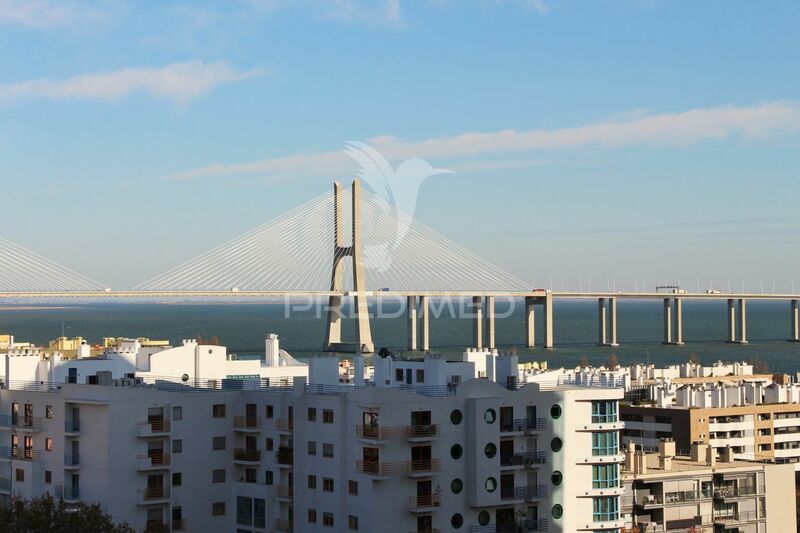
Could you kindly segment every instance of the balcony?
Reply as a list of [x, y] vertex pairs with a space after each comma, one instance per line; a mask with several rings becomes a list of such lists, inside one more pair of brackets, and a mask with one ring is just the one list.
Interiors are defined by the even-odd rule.
[[143, 421], [138, 423], [138, 428], [137, 432], [138, 436], [143, 438], [160, 437], [167, 435], [170, 431], [170, 420], [154, 420], [152, 421]]
[[547, 452], [540, 451], [538, 452], [527, 452], [523, 454], [524, 466], [527, 468], [537, 468], [538, 466], [547, 462]]
[[64, 465], [65, 469], [74, 469], [80, 467], [80, 454], [64, 454]]
[[259, 418], [255, 417], [238, 416], [234, 416], [233, 423], [235, 431], [244, 432], [258, 432], [260, 429], [260, 422]]
[[700, 501], [709, 500], [712, 498], [712, 491], [679, 491], [677, 492], [669, 492], [664, 494], [664, 503], [667, 505], [689, 503]]
[[139, 499], [138, 503], [141, 505], [148, 505], [162, 503], [169, 503], [170, 494], [169, 487], [163, 486], [161, 487], [151, 487], [138, 490]]
[[286, 485], [277, 485], [275, 489], [275, 494], [276, 498], [280, 500], [291, 501], [293, 498], [293, 487]]
[[0, 477], [0, 492], [10, 492], [11, 488], [11, 479], [7, 477]]
[[532, 434], [550, 429], [550, 420], [544, 417], [539, 418], [531, 419], [527, 419], [525, 429], [526, 433]]
[[37, 432], [41, 430], [41, 417], [17, 416], [13, 416], [12, 414], [10, 427], [12, 427], [24, 431], [28, 431]]
[[0, 446], [0, 459], [4, 459], [9, 460], [13, 457], [12, 456], [11, 448], [7, 446]]
[[171, 523], [172, 523], [172, 531], [187, 531], [188, 529], [187, 524], [187, 520], [182, 518], [183, 519], [173, 519]]
[[137, 469], [141, 471], [164, 469], [168, 469], [170, 464], [171, 459], [170, 454], [160, 451], [156, 452], [152, 452], [147, 455], [139, 455], [137, 458]]
[[40, 457], [40, 452], [29, 448], [25, 448], [21, 449], [17, 447], [11, 447], [11, 455], [12, 459], [17, 460], [22, 460], [29, 461], [38, 460]]
[[293, 464], [293, 450], [288, 448], [284, 449], [279, 449], [276, 455], [276, 458], [279, 465], [286, 467], [286, 466], [291, 467]]
[[514, 419], [514, 420], [505, 422], [501, 421], [500, 424], [500, 433], [522, 433], [528, 430], [528, 419]]
[[765, 516], [759, 517], [757, 511], [742, 511], [738, 512], [729, 513], [725, 512], [718, 514], [715, 513], [713, 520], [715, 524], [723, 524], [727, 526], [733, 523], [741, 523], [765, 520]]
[[0, 428], [6, 429], [7, 428], [11, 428], [12, 426], [12, 419], [11, 415], [0, 415]]
[[73, 436], [77, 435], [80, 431], [80, 422], [77, 420], [65, 420], [64, 427], [64, 431], [66, 436]]
[[75, 486], [70, 486], [68, 485], [63, 487], [63, 500], [68, 503], [77, 503], [80, 499], [80, 491], [79, 487]]
[[[524, 529], [524, 522], [519, 523], [501, 524], [490, 524], [485, 526], [475, 525], [470, 526], [469, 533], [518, 533], [522, 527]], [[538, 531], [536, 530], [529, 530], [521, 529], [524, 531]], [[531, 521], [535, 523], [540, 521]]]
[[255, 450], [239, 448], [234, 449], [234, 461], [244, 463], [259, 463], [261, 460], [261, 450]]
[[440, 495], [435, 493], [431, 494], [423, 494], [413, 495], [409, 497], [409, 509], [413, 512], [430, 512], [435, 508], [440, 507]]
[[549, 525], [547, 519], [527, 519], [520, 522], [520, 526], [524, 532], [537, 531], [547, 531]]
[[424, 477], [440, 471], [440, 459], [423, 459], [419, 460], [392, 462], [368, 461], [358, 460], [356, 465], [357, 471], [364, 474], [382, 477], [397, 474], [405, 474], [411, 477]]
[[293, 530], [293, 523], [291, 520], [281, 519], [276, 519], [275, 524], [275, 533], [291, 533]]
[[765, 486], [747, 485], [737, 487], [733, 486], [729, 487], [720, 487], [714, 490], [714, 498], [722, 500], [739, 498], [744, 497], [749, 497], [759, 495], [763, 495], [765, 490]]
[[400, 438], [407, 438], [408, 440], [417, 442], [429, 440], [439, 435], [440, 429], [439, 424], [430, 424], [426, 425], [390, 426], [366, 425], [356, 425], [356, 437], [372, 441], [382, 441]]
[[411, 441], [424, 441], [429, 440], [439, 435], [440, 429], [438, 424], [432, 424], [422, 425], [416, 424], [418, 425], [412, 425], [406, 426], [406, 438]]
[[144, 531], [146, 533], [166, 533], [170, 531], [169, 525], [161, 520], [147, 520], [146, 525]]
[[274, 425], [277, 432], [284, 433], [293, 433], [293, 420], [289, 419], [275, 419]]
[[521, 453], [516, 454], [501, 454], [500, 458], [500, 462], [501, 468], [506, 468], [523, 467], [525, 463], [525, 455]]

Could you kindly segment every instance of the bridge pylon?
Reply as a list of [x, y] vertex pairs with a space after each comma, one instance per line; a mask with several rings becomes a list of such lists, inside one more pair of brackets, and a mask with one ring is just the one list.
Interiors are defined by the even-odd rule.
[[331, 291], [343, 292], [344, 258], [351, 257], [353, 286], [355, 319], [357, 323], [355, 342], [342, 342], [342, 313], [343, 295], [329, 295], [326, 336], [324, 346], [325, 351], [356, 353], [374, 353], [374, 345], [372, 341], [366, 292], [365, 276], [362, 260], [361, 221], [361, 182], [357, 179], [352, 182], [351, 192], [352, 200], [352, 233], [350, 246], [345, 246], [343, 230], [343, 188], [340, 182], [334, 183], [334, 249], [331, 279]]

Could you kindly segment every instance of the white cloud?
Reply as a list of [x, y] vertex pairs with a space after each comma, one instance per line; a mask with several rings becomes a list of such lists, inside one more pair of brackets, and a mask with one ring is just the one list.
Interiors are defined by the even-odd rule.
[[[390, 160], [399, 161], [411, 158], [423, 158], [435, 161], [467, 160], [480, 157], [496, 157], [497, 165], [493, 166], [490, 161], [479, 163], [484, 168], [502, 168], [507, 157], [517, 154], [584, 147], [618, 148], [639, 146], [662, 147], [682, 147], [713, 140], [722, 140], [738, 137], [749, 139], [761, 139], [774, 135], [800, 132], [800, 105], [790, 102], [773, 102], [760, 105], [740, 107], [728, 106], [642, 116], [638, 113], [629, 119], [615, 119], [587, 125], [560, 129], [508, 130], [487, 133], [471, 132], [451, 137], [434, 138], [420, 141], [408, 141], [389, 136], [376, 137], [367, 141]], [[352, 164], [342, 150], [337, 150], [293, 155], [230, 165], [216, 164], [187, 171], [170, 177], [177, 180], [230, 177], [255, 176], [272, 179], [292, 179], [328, 177], [352, 172]]]
[[108, 13], [84, 2], [74, 1], [34, 0], [0, 0], [0, 24], [5, 23], [16, 24], [35, 29], [45, 29], [97, 22], [107, 18]]
[[118, 70], [78, 75], [70, 78], [58, 80], [45, 78], [0, 85], [0, 104], [23, 99], [42, 98], [57, 100], [78, 99], [108, 101], [116, 101], [134, 92], [143, 92], [155, 97], [170, 99], [182, 102], [206, 93], [220, 85], [239, 81], [262, 74], [261, 70], [238, 71], [224, 62], [205, 63], [201, 61], [193, 61], [173, 63], [159, 68], [143, 67], [126, 68]]
[[328, 6], [323, 8], [331, 18], [341, 19], [350, 22], [356, 22], [379, 25], [402, 26], [401, 0], [383, 0], [368, 2], [361, 0], [328, 0], [324, 2], [313, 2], [311, 6]]

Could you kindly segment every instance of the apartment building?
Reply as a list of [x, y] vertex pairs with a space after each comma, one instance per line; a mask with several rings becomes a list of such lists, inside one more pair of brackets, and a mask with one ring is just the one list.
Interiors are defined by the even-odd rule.
[[307, 531], [463, 531], [473, 533], [532, 531], [617, 531], [624, 524], [620, 517], [620, 462], [618, 403], [622, 389], [585, 386], [562, 379], [515, 385], [517, 357], [500, 355], [494, 362], [495, 381], [477, 377], [471, 361], [450, 362], [432, 355], [419, 360], [404, 361], [375, 357], [372, 381], [340, 385], [337, 357], [317, 357], [289, 381], [226, 375], [203, 387], [194, 381], [119, 378], [102, 369], [77, 383], [9, 380], [0, 392], [0, 497], [18, 494], [26, 498], [47, 492], [71, 501], [97, 502], [117, 520], [125, 520], [139, 530], [270, 532]]
[[691, 531], [752, 533], [796, 530], [794, 483], [794, 470], [792, 466], [733, 460], [729, 448], [718, 462], [716, 453], [704, 444], [694, 444], [687, 456], [677, 452], [675, 442], [670, 439], [662, 439], [656, 453], [637, 451], [633, 442], [626, 446], [626, 457], [622, 473], [624, 492], [621, 502], [622, 514], [627, 528], [638, 527], [642, 533], [661, 531]]

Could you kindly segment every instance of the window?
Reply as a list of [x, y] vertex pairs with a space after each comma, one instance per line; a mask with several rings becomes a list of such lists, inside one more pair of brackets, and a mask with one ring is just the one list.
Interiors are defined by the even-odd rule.
[[308, 523], [315, 524], [317, 521], [316, 509], [308, 509], [308, 514], [307, 512], [308, 518]]
[[175, 453], [181, 453], [182, 451], [182, 440], [180, 439], [174, 439], [172, 442], [172, 452]]
[[617, 414], [617, 400], [597, 400], [592, 402], [592, 417], [591, 419], [592, 423], [610, 423], [617, 422], [618, 419]]
[[461, 479], [457, 478], [452, 480], [451, 485], [451, 491], [455, 494], [460, 494], [463, 489], [463, 482]]
[[308, 441], [307, 444], [307, 451], [308, 455], [315, 456], [316, 454], [316, 441]]
[[266, 438], [266, 440], [265, 447], [266, 451], [273, 451], [274, 447], [274, 442], [272, 438]]
[[269, 470], [266, 471], [266, 475], [265, 484], [268, 485], [273, 485], [273, 479], [274, 479], [273, 475], [273, 471]]
[[16, 469], [15, 474], [15, 478], [17, 482], [24, 482], [24, 470], [22, 469]]
[[226, 478], [226, 469], [216, 469], [212, 471], [212, 483], [224, 483]]
[[485, 422], [489, 424], [493, 424], [497, 418], [497, 414], [495, 410], [490, 408], [486, 410], [484, 414], [484, 418]]
[[325, 409], [323, 409], [323, 423], [332, 424], [334, 421], [334, 414], [333, 410]]
[[222, 436], [220, 437], [213, 437], [212, 444], [212, 449], [215, 450], [224, 450], [226, 446], [226, 437]]
[[559, 485], [563, 482], [563, 475], [560, 471], [556, 470], [551, 475], [551, 481], [554, 485], [558, 486]]
[[274, 409], [272, 405], [266, 405], [265, 408], [265, 414], [266, 418], [271, 419], [273, 418], [274, 414]]
[[334, 455], [333, 448], [333, 444], [331, 443], [323, 443], [323, 457], [327, 457], [332, 458]]
[[619, 515], [618, 510], [618, 497], [598, 497], [593, 499], [593, 520], [596, 522], [617, 520]]
[[602, 488], [613, 488], [619, 486], [618, 473], [618, 468], [617, 464], [606, 464], [602, 465], [592, 465], [593, 483], [593, 488], [599, 489]]
[[357, 531], [358, 529], [358, 517], [357, 517], [353, 515], [349, 515], [348, 518], [348, 525], [350, 530]]
[[246, 468], [245, 471], [245, 482], [250, 483], [256, 483], [257, 481], [257, 470], [253, 468]]
[[47, 419], [52, 419], [53, 417], [53, 407], [50, 405], [46, 405], [45, 410], [45, 415]]
[[450, 420], [453, 425], [459, 425], [463, 419], [463, 415], [461, 411], [457, 409], [456, 409], [451, 412], [450, 416]]
[[47, 484], [51, 484], [52, 482], [52, 472], [48, 470], [47, 469], [44, 473], [44, 483]]
[[614, 455], [618, 453], [618, 432], [614, 431], [615, 432], [600, 432], [592, 433], [592, 456], [599, 456]]
[[348, 485], [348, 491], [350, 495], [358, 495], [358, 482], [353, 480], [349, 480]]
[[252, 498], [240, 496], [237, 496], [236, 517], [236, 523], [239, 525], [251, 526], [253, 517]]
[[45, 438], [45, 451], [49, 452], [52, 451], [53, 447], [53, 439], [51, 438]]
[[552, 507], [551, 512], [552, 516], [556, 519], [560, 519], [563, 515], [563, 509], [562, 505], [558, 504], [556, 504]]
[[396, 369], [395, 370], [395, 381], [402, 382], [404, 379], [404, 374], [403, 369], [398, 368]]
[[495, 457], [497, 450], [497, 446], [493, 443], [487, 443], [484, 451], [487, 458], [491, 458]]
[[563, 444], [562, 440], [558, 437], [554, 437], [551, 441], [551, 450], [554, 452], [558, 452], [562, 450]]
[[174, 472], [176, 473], [172, 473], [172, 485], [173, 487], [182, 486], [182, 473], [178, 472]]
[[553, 419], [557, 419], [561, 417], [562, 413], [562, 409], [560, 405], [556, 404], [555, 404], [553, 405], [552, 405], [550, 410], [550, 414]]
[[266, 504], [264, 499], [255, 498], [253, 501], [254, 517], [253, 526], [257, 528], [265, 528], [266, 524]]
[[459, 529], [462, 527], [463, 523], [463, 517], [461, 514], [457, 513], [451, 516], [451, 526], [455, 529]]
[[334, 492], [334, 480], [331, 478], [323, 478], [323, 491], [326, 492]]
[[224, 501], [220, 502], [212, 502], [212, 516], [224, 516], [226, 513], [225, 502]]
[[419, 383], [424, 383], [425, 379], [424, 378], [424, 370], [422, 369], [417, 369], [416, 372], [416, 382]]
[[312, 490], [316, 489], [316, 475], [308, 475], [307, 485], [309, 490], [310, 489]]
[[316, 408], [310, 407], [309, 407], [307, 411], [307, 420], [310, 422], [315, 422], [316, 420]]
[[490, 493], [495, 491], [497, 487], [497, 481], [494, 477], [490, 477], [486, 479], [485, 484], [485, 490]]
[[456, 460], [460, 459], [463, 453], [463, 449], [461, 445], [459, 444], [455, 444], [451, 446], [451, 448], [450, 453], [452, 458]]
[[213, 418], [224, 418], [226, 415], [226, 404], [214, 404], [212, 407], [212, 414]]
[[182, 406], [173, 406], [172, 409], [172, 420], [174, 421], [178, 421], [182, 420]]
[[333, 527], [334, 525], [334, 517], [333, 513], [328, 512], [324, 512], [322, 522], [323, 526], [328, 527]]

